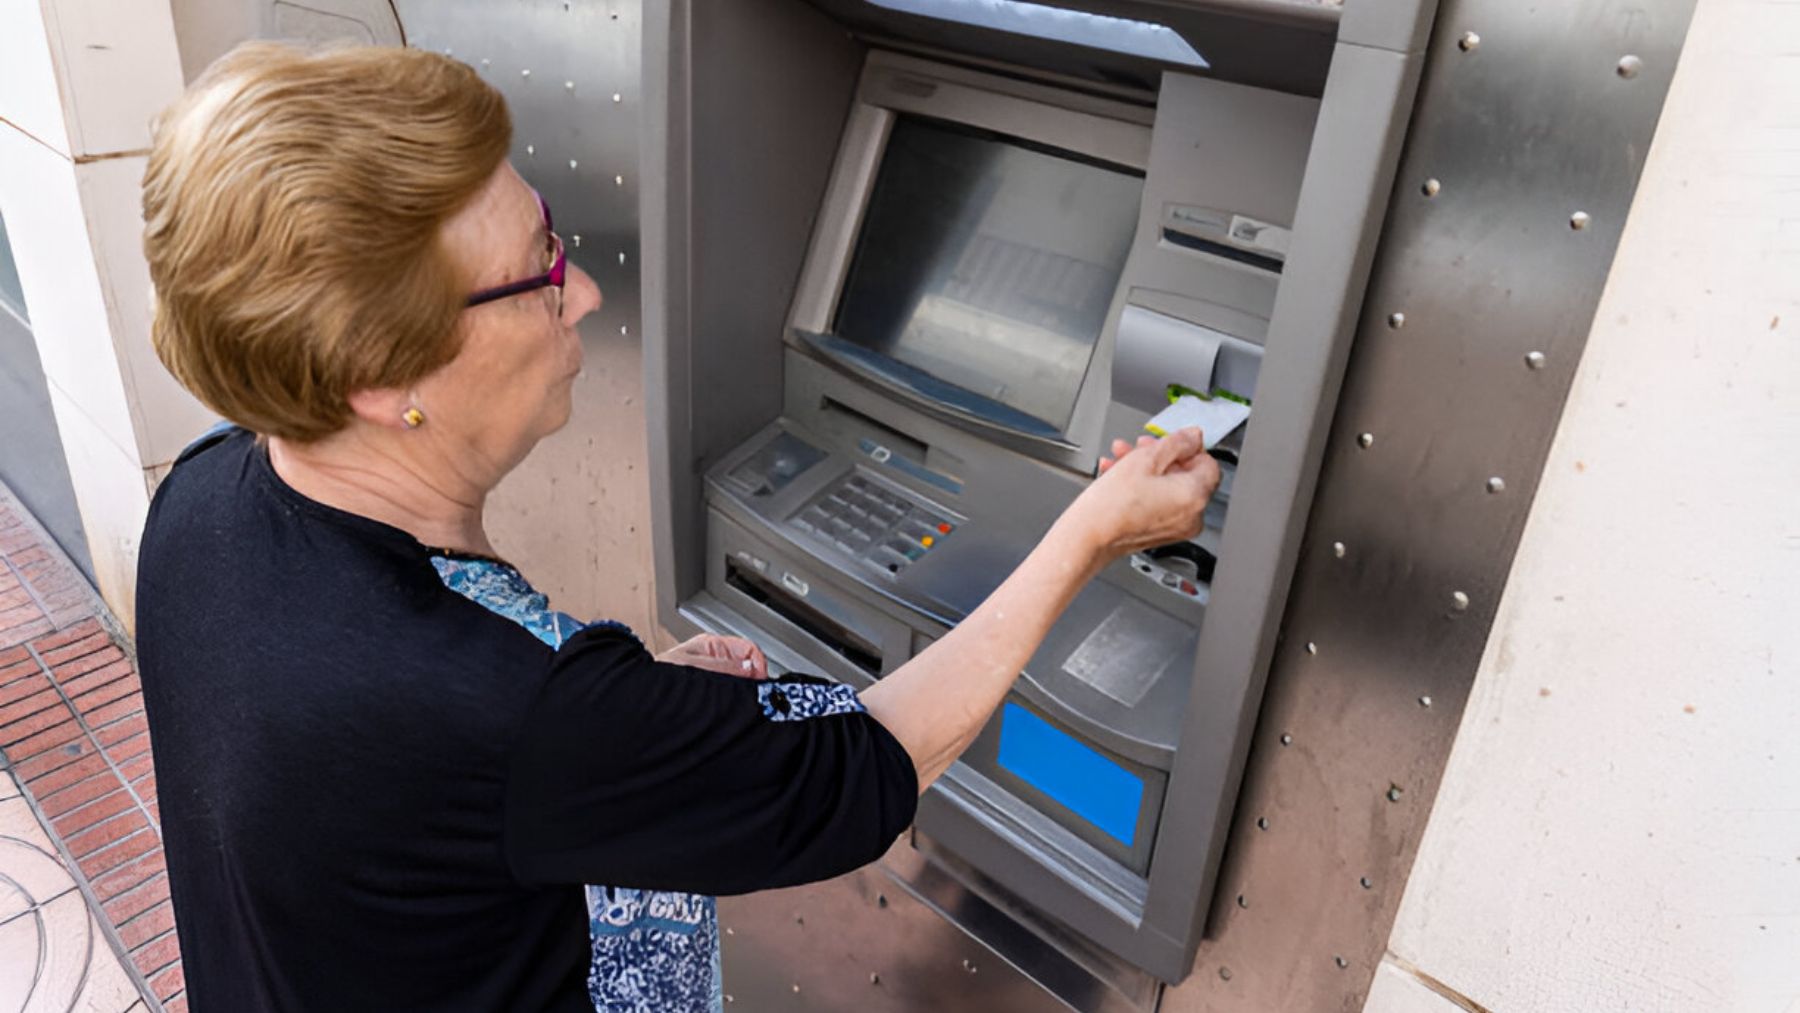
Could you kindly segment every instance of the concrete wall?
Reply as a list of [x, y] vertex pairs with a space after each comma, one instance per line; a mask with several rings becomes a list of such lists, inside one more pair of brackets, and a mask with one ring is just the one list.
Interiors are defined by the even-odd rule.
[[209, 417], [163, 370], [149, 346], [149, 281], [141, 247], [139, 196], [152, 116], [178, 95], [183, 81], [168, 5], [117, 0], [0, 0], [0, 211], [7, 223], [49, 397], [83, 522], [98, 588], [117, 614], [130, 621], [138, 539], [153, 482], [186, 442], [208, 425]]
[[3, 222], [0, 218], [0, 482], [9, 487], [28, 512], [32, 513], [90, 581], [93, 570], [80, 517], [36, 344], [18, 290]]
[[1366, 1009], [1391, 1013], [1442, 1013], [1452, 1010], [1800, 1011], [1800, 649], [1800, 6], [1781, 0], [1701, 0], [1604, 298], [1389, 946]]

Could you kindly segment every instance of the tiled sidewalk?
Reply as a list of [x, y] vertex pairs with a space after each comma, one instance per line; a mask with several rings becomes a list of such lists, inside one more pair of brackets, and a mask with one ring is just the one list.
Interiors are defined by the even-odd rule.
[[165, 869], [148, 733], [131, 649], [90, 587], [5, 487], [0, 484], [0, 750], [7, 772], [0, 776], [0, 1011], [74, 1010], [114, 1013], [154, 1010], [185, 1011], [187, 1005]]

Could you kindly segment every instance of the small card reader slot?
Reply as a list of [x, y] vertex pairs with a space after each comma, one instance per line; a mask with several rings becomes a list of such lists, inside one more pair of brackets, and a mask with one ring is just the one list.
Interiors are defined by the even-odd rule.
[[808, 584], [784, 573], [783, 585], [792, 577], [793, 591], [745, 567], [736, 558], [726, 558], [726, 583], [811, 636], [873, 677], [879, 677], [882, 671], [882, 652], [877, 646], [836, 620], [828, 616], [796, 595], [809, 593]]

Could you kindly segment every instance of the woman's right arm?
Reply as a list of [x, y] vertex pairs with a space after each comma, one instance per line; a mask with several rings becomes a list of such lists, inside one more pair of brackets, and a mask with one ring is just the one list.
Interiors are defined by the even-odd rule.
[[732, 894], [830, 878], [878, 858], [913, 819], [919, 793], [967, 747], [1059, 615], [1087, 580], [1121, 553], [1192, 536], [1217, 478], [1217, 468], [1193, 430], [1135, 449], [1116, 443], [1117, 462], [1074, 502], [1021, 567], [952, 633], [860, 695], [848, 686], [797, 676], [758, 681], [657, 660], [633, 636], [601, 626], [581, 631], [558, 651], [517, 734], [506, 780], [503, 849], [515, 877], [529, 884], [584, 882], [712, 894]]
[[1054, 624], [1082, 587], [1112, 560], [1132, 551], [1191, 538], [1200, 531], [1202, 514], [1221, 477], [1216, 460], [1204, 452], [1200, 430], [1188, 428], [1158, 441], [1143, 439], [1135, 449], [1119, 441], [1113, 446], [1116, 459], [1059, 519], [1030, 555], [987, 600], [941, 640], [860, 694], [867, 711], [893, 734], [913, 760], [921, 794], [973, 741]]

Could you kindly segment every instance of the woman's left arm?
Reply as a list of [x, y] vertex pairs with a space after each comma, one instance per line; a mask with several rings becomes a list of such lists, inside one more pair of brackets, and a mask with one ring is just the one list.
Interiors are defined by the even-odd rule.
[[516, 878], [527, 884], [602, 882], [617, 886], [716, 894], [740, 893], [831, 878], [879, 858], [913, 819], [918, 791], [915, 767], [907, 751], [846, 686], [802, 677], [757, 681], [660, 661], [624, 632], [594, 627], [573, 637], [559, 652], [516, 741], [507, 784], [505, 850]]

